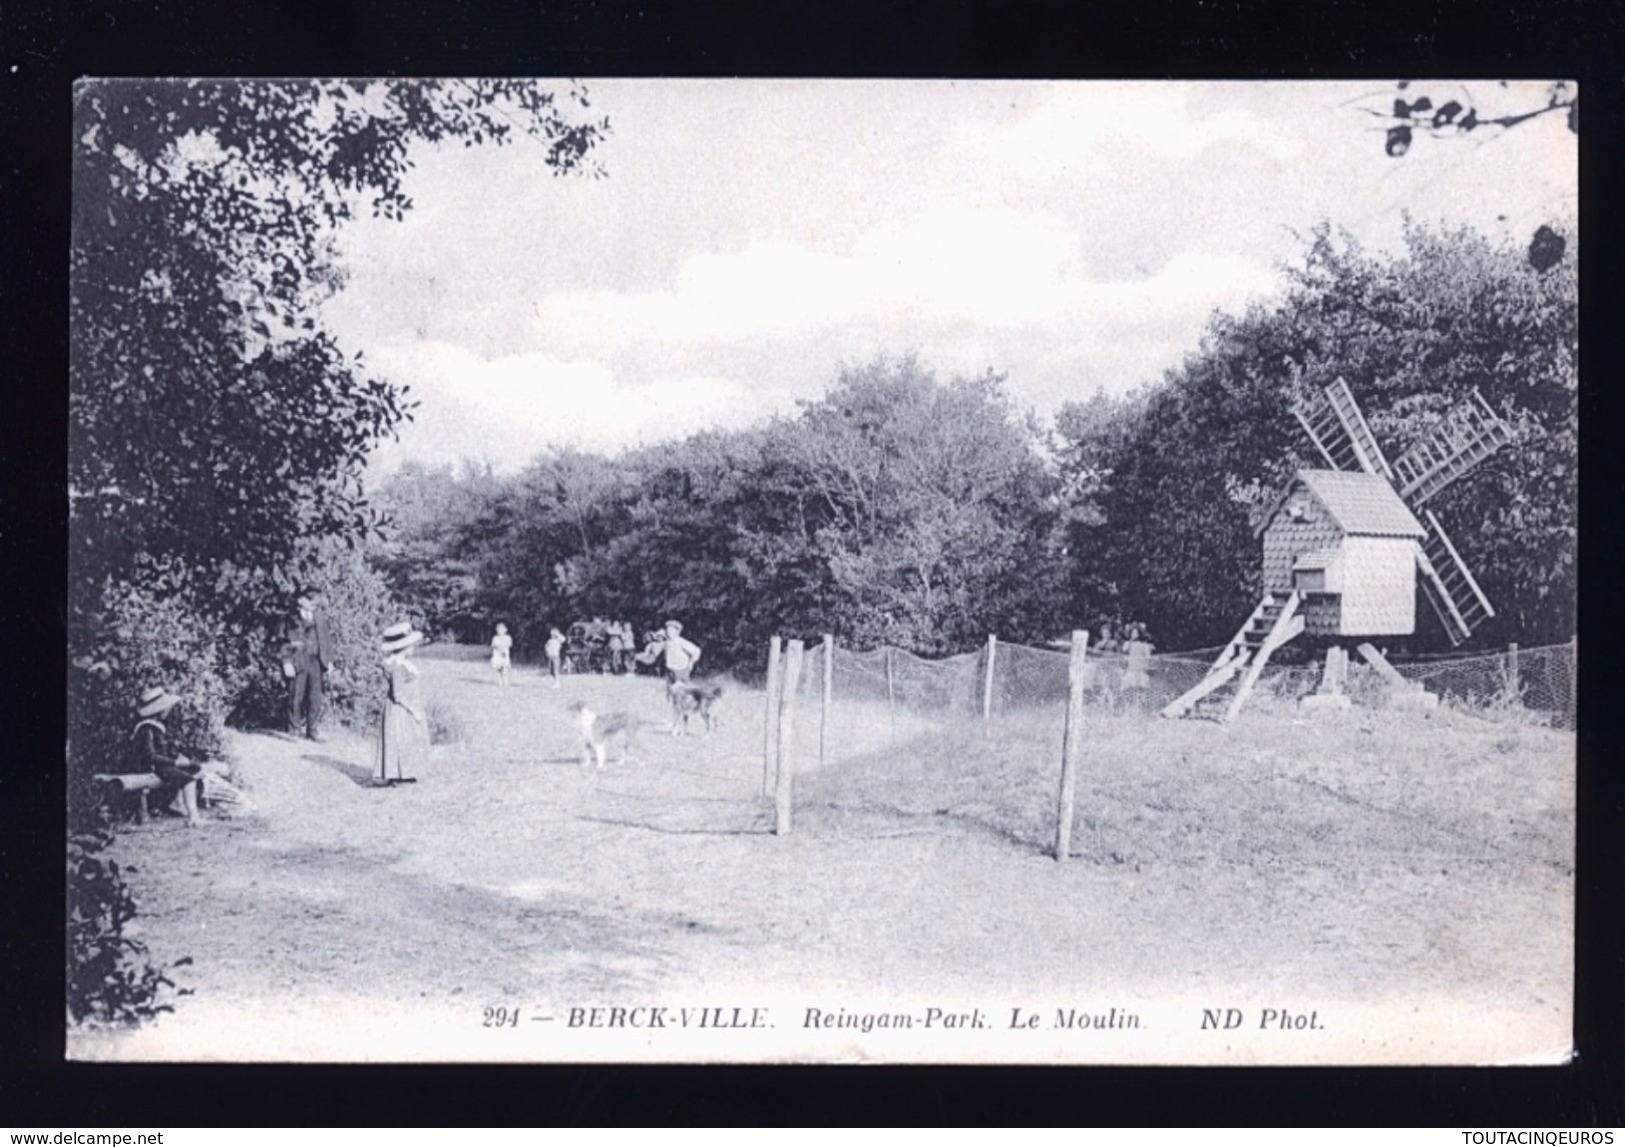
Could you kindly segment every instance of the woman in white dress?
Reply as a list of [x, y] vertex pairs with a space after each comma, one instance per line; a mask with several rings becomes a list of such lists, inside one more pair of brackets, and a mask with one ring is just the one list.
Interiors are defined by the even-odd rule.
[[410, 659], [411, 650], [423, 641], [424, 636], [405, 621], [387, 628], [382, 635], [381, 648], [385, 656], [380, 666], [386, 683], [385, 703], [380, 721], [379, 762], [381, 784], [412, 783], [415, 779], [404, 776], [404, 761], [412, 755], [407, 742], [421, 743], [421, 738], [411, 730], [410, 721], [422, 728], [426, 727], [425, 717], [413, 685], [420, 672]]

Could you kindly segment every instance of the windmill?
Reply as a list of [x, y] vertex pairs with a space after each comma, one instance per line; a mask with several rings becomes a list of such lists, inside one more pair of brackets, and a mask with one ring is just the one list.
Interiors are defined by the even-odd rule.
[[[1257, 529], [1263, 540], [1264, 597], [1201, 682], [1163, 709], [1170, 718], [1192, 712], [1201, 701], [1222, 706], [1221, 721], [1238, 712], [1274, 651], [1304, 632], [1339, 639], [1401, 635], [1414, 632], [1418, 583], [1454, 646], [1495, 613], [1493, 607], [1427, 503], [1510, 440], [1511, 430], [1477, 391], [1449, 411], [1427, 436], [1389, 463], [1344, 381], [1340, 378], [1315, 398], [1295, 404], [1292, 412], [1328, 469], [1301, 469]], [[1357, 646], [1362, 656], [1397, 684], [1405, 681], [1368, 641]]]

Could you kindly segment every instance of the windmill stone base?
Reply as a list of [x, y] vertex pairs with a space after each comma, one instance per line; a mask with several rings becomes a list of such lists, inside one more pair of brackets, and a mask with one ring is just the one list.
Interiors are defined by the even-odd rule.
[[1393, 691], [1388, 697], [1388, 707], [1405, 710], [1430, 711], [1438, 709], [1439, 697], [1418, 686], [1409, 689]]
[[1334, 644], [1327, 647], [1325, 662], [1317, 692], [1300, 698], [1299, 709], [1305, 711], [1346, 710], [1351, 707], [1351, 701], [1344, 691], [1348, 669], [1348, 655], [1344, 649]]

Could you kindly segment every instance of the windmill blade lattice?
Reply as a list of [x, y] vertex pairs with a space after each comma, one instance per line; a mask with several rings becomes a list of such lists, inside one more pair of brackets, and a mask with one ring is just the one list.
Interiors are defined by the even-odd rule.
[[1495, 616], [1491, 604], [1435, 516], [1422, 505], [1465, 474], [1511, 439], [1511, 429], [1492, 409], [1478, 390], [1451, 410], [1427, 436], [1390, 463], [1383, 454], [1345, 381], [1340, 378], [1316, 397], [1297, 402], [1291, 410], [1318, 452], [1332, 470], [1363, 473], [1386, 480], [1426, 530], [1414, 554], [1422, 591], [1439, 618], [1452, 645], [1460, 645], [1482, 622]]
[[1293, 413], [1314, 445], [1332, 469], [1344, 471], [1358, 470], [1393, 480], [1394, 475], [1344, 380], [1340, 378], [1324, 390], [1321, 398], [1295, 403]]
[[1484, 621], [1495, 616], [1494, 609], [1432, 512], [1426, 509], [1422, 513], [1429, 530], [1420, 547], [1417, 564], [1422, 577], [1421, 586], [1453, 646], [1461, 644]]
[[1450, 411], [1429, 436], [1398, 457], [1392, 466], [1401, 497], [1414, 508], [1422, 505], [1511, 439], [1511, 428], [1491, 409], [1476, 387], [1471, 397]]

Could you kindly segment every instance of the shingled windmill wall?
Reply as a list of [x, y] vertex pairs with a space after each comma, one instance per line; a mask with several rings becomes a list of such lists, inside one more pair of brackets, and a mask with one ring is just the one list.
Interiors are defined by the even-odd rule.
[[1374, 536], [1353, 536], [1343, 542], [1346, 572], [1343, 582], [1340, 627], [1341, 634], [1351, 636], [1405, 635], [1415, 632], [1416, 572], [1416, 546], [1412, 539]]
[[[1300, 483], [1277, 508], [1263, 534], [1263, 588], [1268, 593], [1287, 594], [1294, 588], [1293, 565], [1299, 557], [1312, 551], [1338, 546], [1345, 534], [1327, 509]], [[1340, 599], [1333, 595], [1306, 595], [1300, 610], [1305, 619], [1306, 632], [1334, 636], [1340, 629]]]

